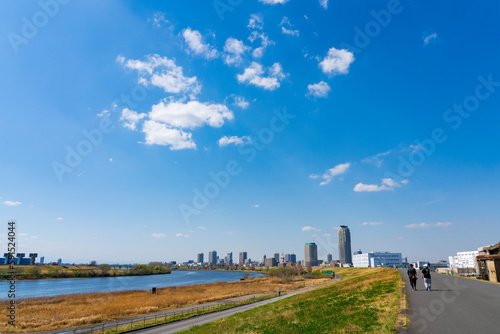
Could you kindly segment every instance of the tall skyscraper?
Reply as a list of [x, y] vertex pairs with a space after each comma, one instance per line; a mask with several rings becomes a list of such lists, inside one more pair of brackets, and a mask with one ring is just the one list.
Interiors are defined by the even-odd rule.
[[204, 253], [200, 253], [198, 254], [197, 255], [197, 263], [199, 263], [203, 264], [204, 260]]
[[233, 257], [232, 252], [228, 253], [227, 254], [226, 259], [227, 257], [226, 264], [227, 264], [231, 266], [233, 263]]
[[280, 258], [279, 253], [274, 253], [274, 257], [276, 261], [276, 263], [280, 263]]
[[327, 261], [325, 262], [330, 263], [331, 263], [332, 259], [333, 259], [332, 254], [327, 254]]
[[242, 266], [243, 266], [245, 262], [247, 259], [247, 252], [240, 252], [239, 255], [239, 265]]
[[305, 265], [317, 266], [318, 264], [317, 245], [314, 243], [306, 243], [304, 247], [305, 257]]
[[349, 226], [341, 225], [338, 231], [339, 258], [340, 264], [352, 264], [351, 241], [350, 231], [348, 227]]
[[294, 254], [285, 254], [284, 256], [284, 260], [285, 262], [296, 263], [296, 255]]
[[209, 259], [208, 259], [210, 264], [215, 265], [217, 264], [217, 253], [214, 249], [214, 251], [210, 251], [209, 254]]

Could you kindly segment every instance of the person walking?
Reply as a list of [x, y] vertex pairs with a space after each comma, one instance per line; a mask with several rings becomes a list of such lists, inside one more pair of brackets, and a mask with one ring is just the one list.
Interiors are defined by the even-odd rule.
[[421, 275], [424, 280], [424, 283], [427, 291], [431, 291], [431, 278], [430, 269], [428, 268], [428, 264], [424, 264], [424, 269], [423, 267]]
[[413, 264], [410, 264], [408, 269], [407, 272], [410, 283], [410, 285], [413, 291], [415, 291], [417, 290], [416, 286], [417, 278], [417, 274], [416, 270], [413, 266]]

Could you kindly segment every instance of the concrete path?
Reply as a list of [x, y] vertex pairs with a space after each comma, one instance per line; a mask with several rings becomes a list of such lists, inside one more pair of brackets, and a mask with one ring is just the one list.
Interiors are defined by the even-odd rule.
[[226, 310], [208, 314], [168, 324], [136, 331], [133, 333], [162, 334], [166, 334], [175, 333], [190, 329], [190, 328], [217, 320], [239, 313], [286, 298], [318, 288], [331, 284], [339, 280], [340, 279], [336, 279], [321, 285], [312, 286], [299, 290], [287, 293], [286, 295], [262, 301], [247, 305], [241, 306]]
[[405, 281], [409, 307], [410, 325], [408, 330], [403, 332], [412, 334], [425, 333], [500, 333], [500, 284], [496, 284], [478, 280], [432, 273], [432, 291], [426, 291], [419, 271], [418, 270], [417, 291], [412, 291], [409, 282], [406, 270], [401, 269]]

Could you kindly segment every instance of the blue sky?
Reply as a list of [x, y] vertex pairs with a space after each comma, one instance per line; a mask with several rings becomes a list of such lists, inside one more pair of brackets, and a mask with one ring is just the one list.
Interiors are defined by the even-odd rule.
[[2, 83], [0, 94], [0, 216], [6, 227], [0, 234], [0, 247], [6, 248], [7, 221], [15, 219], [18, 227], [19, 252], [37, 252], [52, 261], [60, 257], [66, 262], [139, 262], [195, 259], [196, 253], [216, 250], [222, 255], [244, 251], [254, 260], [276, 252], [295, 253], [302, 260], [304, 242], [317, 242], [321, 259], [331, 252], [338, 259], [336, 228], [341, 224], [350, 226], [353, 250], [401, 252], [411, 260], [438, 260], [457, 253], [497, 242], [500, 230], [498, 200], [500, 163], [499, 138], [500, 74], [497, 14], [500, 5], [492, 1], [479, 4], [446, 1], [436, 4], [414, 1], [373, 1], [369, 2], [276, 0], [167, 1], [3, 1], [0, 5], [0, 60]]

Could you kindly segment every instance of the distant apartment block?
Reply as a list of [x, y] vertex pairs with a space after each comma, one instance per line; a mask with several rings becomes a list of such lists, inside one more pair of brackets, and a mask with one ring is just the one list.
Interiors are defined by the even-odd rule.
[[271, 258], [266, 258], [265, 261], [265, 266], [268, 267], [276, 267], [277, 265], [276, 259], [273, 257]]
[[209, 254], [208, 262], [212, 265], [216, 265], [218, 261], [217, 260], [217, 253], [214, 249], [214, 251], [210, 251]]
[[351, 249], [351, 240], [350, 231], [348, 227], [349, 226], [341, 225], [338, 231], [339, 258], [339, 260], [342, 265], [345, 264], [351, 264], [352, 262]]
[[197, 255], [197, 263], [199, 263], [203, 264], [204, 262], [204, 253], [200, 253], [198, 254]]
[[333, 259], [333, 258], [332, 254], [327, 254], [327, 258], [326, 262], [329, 263], [331, 263]]
[[314, 243], [306, 243], [304, 247], [305, 259], [305, 265], [317, 266], [318, 264], [317, 245]]
[[244, 265], [247, 259], [247, 253], [246, 251], [244, 252], [240, 252], [239, 255], [239, 265], [242, 266]]
[[226, 264], [231, 266], [233, 263], [233, 257], [232, 252], [228, 253], [227, 254], [225, 260], [225, 264]]
[[456, 269], [463, 268], [476, 268], [476, 257], [478, 256], [479, 252], [478, 250], [474, 251], [470, 251], [458, 252], [456, 256], [449, 256], [449, 262], [450, 268]]
[[284, 261], [290, 263], [294, 263], [298, 262], [296, 260], [296, 254], [285, 254], [284, 257]]
[[352, 259], [352, 263], [354, 267], [385, 267], [402, 266], [403, 262], [401, 253], [379, 252], [371, 252], [358, 254], [353, 255]]

